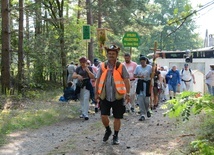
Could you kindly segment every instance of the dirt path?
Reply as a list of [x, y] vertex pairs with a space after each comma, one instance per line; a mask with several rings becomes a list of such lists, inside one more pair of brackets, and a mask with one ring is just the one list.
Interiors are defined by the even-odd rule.
[[[138, 121], [139, 115], [132, 113], [125, 114], [124, 118], [122, 121], [122, 128], [119, 133], [120, 145], [116, 146], [111, 145], [112, 136], [107, 143], [102, 142], [103, 135], [105, 130], [101, 123], [99, 113], [89, 115], [90, 118], [87, 122], [79, 118], [71, 119], [67, 119], [62, 122], [35, 130], [28, 130], [14, 133], [9, 135], [9, 143], [6, 145], [0, 148], [0, 154], [3, 155], [168, 155], [180, 155], [182, 150], [182, 146], [187, 144], [187, 142], [192, 138], [185, 138], [180, 135], [189, 133], [186, 131], [181, 134], [180, 129], [167, 117], [163, 117], [163, 109], [158, 108], [157, 112], [153, 112], [152, 117], [143, 122]], [[111, 128], [112, 126], [112, 119], [111, 117]]]

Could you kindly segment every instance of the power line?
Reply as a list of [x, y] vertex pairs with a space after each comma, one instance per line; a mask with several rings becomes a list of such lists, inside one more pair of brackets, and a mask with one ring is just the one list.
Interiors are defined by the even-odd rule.
[[211, 1], [202, 6], [199, 10], [196, 11], [198, 12], [212, 5], [213, 3], [214, 5], [214, 0], [212, 1]]
[[[214, 4], [214, 0], [211, 1], [202, 6], [200, 9], [196, 10], [195, 10], [189, 14], [184, 17], [174, 21], [169, 24], [170, 25], [176, 23], [180, 21], [184, 21], [183, 22], [187, 20], [187, 18], [188, 18], [194, 14], [195, 14], [210, 6]], [[183, 24], [182, 22], [181, 26]]]

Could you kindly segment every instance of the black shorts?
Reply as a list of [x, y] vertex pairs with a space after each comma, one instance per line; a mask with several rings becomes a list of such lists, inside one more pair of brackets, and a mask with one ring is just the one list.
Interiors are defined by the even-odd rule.
[[126, 110], [124, 103], [124, 99], [118, 100], [111, 102], [110, 102], [105, 99], [100, 101], [100, 105], [101, 115], [108, 115], [109, 117], [110, 113], [110, 110], [112, 107], [112, 111], [114, 118], [121, 119], [123, 118], [123, 114], [125, 113], [125, 108]]

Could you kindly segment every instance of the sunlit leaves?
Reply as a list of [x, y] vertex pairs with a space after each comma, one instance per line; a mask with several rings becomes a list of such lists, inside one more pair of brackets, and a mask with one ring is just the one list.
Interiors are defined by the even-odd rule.
[[168, 101], [167, 106], [168, 104], [169, 110], [164, 114], [172, 117], [180, 117], [184, 120], [183, 121], [189, 120], [190, 115], [193, 114], [198, 114], [202, 111], [203, 111], [210, 114], [214, 114], [214, 103], [213, 105], [214, 98], [213, 96], [207, 95], [202, 96], [198, 93], [192, 92], [184, 92], [176, 99]]

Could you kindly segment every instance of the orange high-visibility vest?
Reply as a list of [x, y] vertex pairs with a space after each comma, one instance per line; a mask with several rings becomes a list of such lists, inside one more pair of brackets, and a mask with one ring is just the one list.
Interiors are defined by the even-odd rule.
[[[113, 77], [116, 89], [119, 94], [122, 94], [120, 95], [126, 94], [126, 89], [125, 84], [122, 77], [121, 78], [122, 70], [122, 65], [121, 62], [119, 66], [116, 70], [116, 64], [113, 71]], [[101, 66], [102, 73], [98, 86], [98, 94], [101, 94], [105, 83], [106, 77], [107, 77], [108, 67], [105, 67], [105, 63], [101, 63], [100, 68]]]

